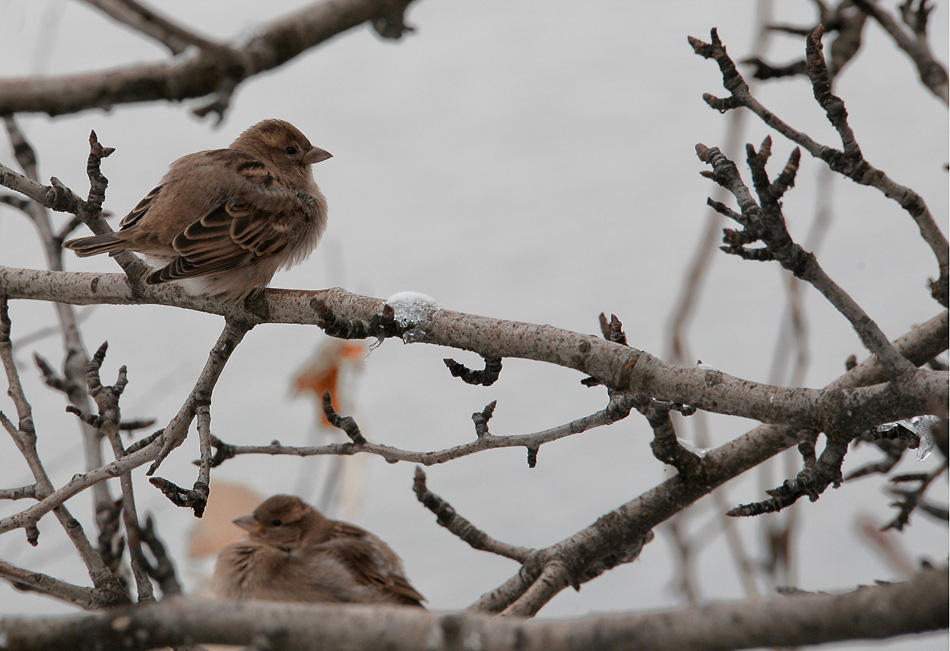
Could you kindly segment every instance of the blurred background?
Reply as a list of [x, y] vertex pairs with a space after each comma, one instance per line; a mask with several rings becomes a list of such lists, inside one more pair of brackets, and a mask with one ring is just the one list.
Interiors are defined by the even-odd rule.
[[[155, 185], [171, 161], [193, 151], [227, 146], [243, 129], [266, 117], [287, 119], [335, 157], [313, 169], [331, 207], [328, 232], [310, 260], [276, 276], [271, 286], [312, 289], [336, 286], [381, 298], [406, 289], [426, 293], [449, 309], [597, 334], [600, 311], [622, 319], [630, 345], [671, 360], [671, 317], [710, 214], [704, 203], [715, 192], [693, 150], [696, 143], [724, 147], [732, 119], [707, 107], [701, 94], [725, 95], [717, 65], [693, 54], [686, 36], [707, 39], [715, 26], [734, 60], [751, 55], [762, 19], [813, 27], [817, 20], [813, 2], [421, 2], [407, 14], [417, 31], [394, 43], [361, 26], [240, 87], [219, 127], [189, 112], [203, 101], [120, 106], [61, 117], [19, 115], [19, 123], [37, 151], [42, 177], [55, 176], [83, 196], [89, 130], [117, 151], [102, 164], [110, 182], [105, 207], [120, 218]], [[490, 430], [497, 435], [537, 432], [595, 412], [607, 404], [604, 388], [586, 389], [575, 371], [507, 358], [497, 384], [474, 388], [450, 377], [441, 360], [448, 355], [478, 369], [482, 360], [469, 353], [389, 340], [376, 350], [336, 350], [316, 327], [263, 325], [246, 335], [214, 391], [212, 432], [229, 443], [315, 444], [337, 436], [318, 426], [314, 377], [338, 356], [338, 410], [355, 417], [369, 440], [413, 450], [439, 450], [474, 438], [471, 414], [498, 400]], [[650, 453], [651, 429], [636, 413], [626, 420], [541, 447], [537, 468], [527, 469], [524, 449], [495, 450], [427, 469], [429, 487], [490, 535], [513, 544], [540, 548], [557, 542], [671, 475]], [[515, 563], [471, 549], [438, 526], [412, 493], [413, 465], [364, 456], [344, 459], [242, 456], [213, 470], [212, 496], [233, 495], [239, 507], [276, 492], [293, 492], [380, 535], [404, 558], [408, 576], [436, 611], [461, 609], [517, 572]], [[783, 201], [791, 235], [804, 242], [825, 207], [818, 259], [829, 274], [857, 300], [892, 340], [940, 311], [925, 285], [938, 269], [909, 216], [877, 191], [840, 179], [822, 180], [822, 166], [805, 154], [795, 187]], [[912, 63], [871, 20], [862, 50], [835, 84], [867, 159], [923, 196], [940, 223], [947, 224], [947, 108], [920, 86]], [[804, 590], [846, 589], [876, 580], [899, 580], [923, 558], [942, 564], [947, 558], [947, 526], [916, 513], [904, 533], [868, 534], [894, 517], [884, 479], [876, 476], [829, 489], [818, 502], [796, 504], [791, 581]], [[87, 350], [110, 342], [102, 379], [111, 383], [120, 364], [129, 366], [122, 416], [170, 420], [186, 398], [224, 322], [218, 317], [165, 307], [79, 307]], [[685, 333], [691, 358], [752, 381], [786, 383], [774, 376], [776, 352], [793, 348], [786, 331], [787, 276], [777, 266], [748, 262], [714, 252]], [[67, 75], [165, 59], [165, 50], [79, 1], [0, 1], [0, 76]], [[58, 485], [82, 470], [78, 427], [31, 361], [35, 352], [59, 366], [63, 352], [51, 304], [16, 300], [11, 304], [14, 344], [48, 468]], [[689, 587], [698, 601], [743, 598], [746, 593], [721, 526], [721, 513], [735, 504], [758, 501], [799, 467], [779, 460], [725, 485], [719, 500], [704, 499], [679, 520], [680, 539], [692, 544]], [[539, 613], [543, 617], [668, 608], [684, 603], [681, 559], [666, 525], [637, 561], [560, 595]], [[802, 385], [819, 388], [842, 373], [847, 355], [868, 356], [845, 320], [812, 289], [801, 288], [809, 337]], [[148, 485], [142, 467], [133, 473], [140, 514], [152, 513], [190, 591], [200, 591], [212, 560], [192, 540], [196, 520]], [[168, 0], [155, 9], [205, 35], [231, 42], [247, 39], [263, 19], [260, 2]], [[88, 578], [57, 522], [47, 517], [35, 550], [18, 530], [0, 538], [0, 559], [86, 585]], [[805, 79], [758, 84], [755, 95], [784, 120], [827, 145], [841, 146]], [[16, 211], [0, 206], [0, 265], [41, 268], [44, 257], [30, 222]], [[766, 562], [768, 530], [790, 515], [733, 521], [734, 532], [752, 563]], [[196, 477], [197, 439], [193, 436], [164, 463], [160, 475], [189, 487]], [[0, 585], [4, 613], [68, 612], [70, 607]], [[31, 477], [9, 438], [0, 441], [0, 486], [22, 486]], [[720, 445], [757, 425], [750, 420], [707, 417], [705, 447]], [[802, 39], [774, 33], [765, 42], [764, 58], [781, 64], [803, 56]], [[930, 24], [931, 46], [945, 64], [948, 50], [948, 6], [937, 2]], [[67, 255], [68, 270], [116, 272], [119, 268], [105, 256], [83, 260]], [[748, 115], [739, 142], [760, 143], [770, 130]], [[83, 494], [68, 503], [92, 534], [91, 497]], [[863, 445], [845, 459], [845, 472], [883, 455]], [[779, 170], [793, 147], [773, 133], [773, 174]], [[946, 649], [946, 633], [912, 639], [915, 649]], [[939, 454], [920, 464], [910, 454], [897, 470], [932, 470]], [[23, 508], [23, 503], [0, 503], [3, 517]], [[280, 2], [281, 14], [306, 3]], [[909, 648], [905, 638], [879, 648]], [[932, 492], [947, 494], [945, 474]], [[16, 168], [8, 149], [0, 161]], [[0, 408], [16, 413], [5, 395]], [[224, 519], [210, 531], [232, 528]]]

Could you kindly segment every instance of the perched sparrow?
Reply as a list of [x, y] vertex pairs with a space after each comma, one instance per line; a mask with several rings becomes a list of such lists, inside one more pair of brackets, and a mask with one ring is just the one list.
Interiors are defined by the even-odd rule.
[[187, 155], [173, 162], [163, 180], [123, 219], [117, 232], [70, 240], [62, 244], [82, 257], [126, 250], [139, 252], [165, 265], [145, 278], [150, 285], [196, 277], [205, 280], [197, 289], [237, 301], [264, 289], [278, 269], [299, 263], [315, 248], [327, 224], [327, 203], [312, 176], [311, 165], [330, 158], [332, 154], [313, 146], [299, 130], [285, 121], [273, 119], [260, 122], [243, 132], [227, 149], [209, 150]]
[[400, 559], [382, 540], [361, 528], [345, 522], [330, 520], [299, 498], [287, 495], [275, 495], [258, 506], [252, 514], [233, 520], [236, 525], [250, 532], [245, 539], [227, 546], [217, 558], [212, 587], [218, 597], [226, 599], [312, 602], [387, 603], [420, 606], [424, 598], [412, 587], [404, 576]]

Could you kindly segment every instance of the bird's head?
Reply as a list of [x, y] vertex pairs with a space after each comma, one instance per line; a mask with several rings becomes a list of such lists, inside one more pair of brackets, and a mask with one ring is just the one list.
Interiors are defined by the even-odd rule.
[[276, 119], [269, 119], [258, 123], [247, 129], [232, 143], [231, 148], [248, 154], [284, 172], [297, 171], [305, 171], [309, 175], [311, 165], [333, 157], [330, 153], [318, 147], [313, 146], [304, 134], [291, 124], [285, 121]]
[[233, 520], [236, 525], [248, 531], [252, 540], [290, 551], [301, 545], [322, 542], [326, 537], [330, 527], [329, 521], [319, 512], [298, 497], [287, 495], [275, 495], [258, 506], [253, 513]]

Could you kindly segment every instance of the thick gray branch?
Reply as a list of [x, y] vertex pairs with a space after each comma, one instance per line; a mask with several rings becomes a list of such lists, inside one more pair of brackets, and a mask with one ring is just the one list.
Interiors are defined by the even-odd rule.
[[[823, 389], [789, 388], [751, 382], [718, 371], [670, 365], [644, 351], [552, 326], [509, 321], [439, 309], [432, 312], [428, 321], [414, 331], [415, 341], [472, 351], [485, 356], [522, 358], [559, 365], [593, 376], [612, 389], [649, 396], [717, 413], [739, 416], [769, 423], [822, 430], [859, 431], [887, 422], [929, 412], [929, 400], [947, 401], [947, 372], [919, 370], [896, 382], [853, 389]], [[147, 289], [134, 295], [125, 278], [111, 274], [82, 274], [17, 269], [0, 267], [0, 289], [10, 297], [57, 301], [75, 304], [166, 304], [220, 314], [240, 324], [277, 323], [315, 324], [320, 320], [315, 305], [324, 300], [338, 319], [355, 322], [370, 322], [382, 312], [384, 301], [335, 289], [315, 291], [291, 290], [267, 290], [261, 313], [249, 313], [241, 307], [204, 297], [189, 297], [177, 287]]]
[[186, 33], [190, 42], [205, 46], [165, 62], [136, 65], [99, 72], [64, 77], [17, 79], [0, 81], [0, 113], [41, 112], [54, 116], [95, 108], [109, 108], [119, 104], [165, 100], [178, 101], [206, 96], [227, 89], [231, 90], [244, 79], [279, 66], [307, 50], [367, 21], [372, 21], [378, 32], [397, 38], [404, 28], [401, 22], [402, 12], [411, 0], [326, 0], [311, 5], [261, 26], [247, 43], [230, 46], [216, 46], [203, 41], [182, 29], [175, 31], [176, 48]]
[[379, 648], [382, 639], [389, 650], [519, 649], [523, 651], [565, 651], [569, 649], [633, 650], [728, 649], [815, 644], [838, 640], [879, 639], [947, 628], [948, 579], [946, 570], [926, 570], [903, 583], [868, 586], [843, 594], [802, 594], [752, 602], [728, 602], [670, 612], [597, 616], [571, 621], [500, 618], [474, 614], [437, 614], [409, 608], [360, 606], [241, 603], [169, 599], [158, 604], [112, 610], [102, 614], [71, 617], [9, 617], [0, 622], [8, 651], [82, 651], [102, 648], [136, 650], [183, 644], [206, 643], [243, 645], [259, 639], [271, 650], [326, 651]]

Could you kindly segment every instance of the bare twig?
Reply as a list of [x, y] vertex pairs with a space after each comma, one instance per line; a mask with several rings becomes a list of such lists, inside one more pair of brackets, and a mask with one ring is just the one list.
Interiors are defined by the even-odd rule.
[[416, 466], [413, 488], [418, 500], [428, 509], [437, 516], [437, 521], [439, 525], [445, 528], [475, 549], [492, 553], [523, 563], [525, 562], [534, 550], [504, 543], [493, 538], [456, 512], [454, 508], [442, 498], [429, 490], [426, 484], [426, 475], [422, 468]]
[[[42, 112], [52, 115], [62, 115], [92, 108], [112, 107], [127, 103], [163, 100], [179, 102], [186, 99], [218, 94], [218, 102], [222, 97], [222, 89], [235, 86], [247, 78], [280, 66], [308, 49], [320, 45], [338, 34], [368, 22], [384, 37], [397, 38], [410, 29], [404, 23], [403, 14], [411, 0], [336, 0], [317, 2], [260, 26], [247, 42], [230, 45], [214, 44], [166, 21], [149, 29], [147, 34], [179, 47], [186, 44], [204, 45], [192, 56], [183, 55], [162, 63], [139, 64], [97, 73], [86, 73], [69, 77], [22, 80], [7, 80], [0, 82], [0, 114]], [[139, 28], [146, 22], [145, 10], [117, 10], [110, 13]], [[99, 2], [100, 7], [115, 6], [116, 2]]]
[[[17, 427], [0, 412], [0, 421], [12, 437], [34, 476], [37, 496], [42, 498], [38, 504], [20, 513], [0, 520], [0, 533], [16, 528], [23, 528], [27, 534], [27, 539], [32, 545], [37, 545], [39, 533], [37, 522], [44, 513], [53, 510], [83, 562], [104, 603], [122, 603], [128, 599], [121, 586], [86, 537], [82, 526], [71, 514], [61, 501], [51, 501], [56, 492], [42, 463], [36, 447], [37, 437], [33, 422], [32, 409], [26, 398], [12, 355], [11, 330], [12, 326], [8, 312], [7, 298], [0, 296], [0, 358], [6, 372], [9, 393], [19, 414]], [[48, 508], [40, 513], [37, 507], [46, 501]]]
[[352, 417], [341, 417], [333, 408], [330, 391], [326, 389], [322, 396], [322, 405], [325, 417], [332, 426], [342, 430], [351, 440], [353, 444], [359, 446], [367, 444], [366, 440], [363, 436], [357, 423]]
[[[837, 77], [845, 66], [856, 56], [862, 46], [864, 26], [867, 16], [860, 11], [856, 11], [849, 0], [839, 0], [835, 6], [831, 7], [820, 1], [815, 3], [819, 11], [819, 18], [817, 22], [805, 27], [781, 24], [771, 24], [767, 26], [768, 31], [784, 33], [807, 37], [820, 24], [827, 33], [836, 33], [830, 48], [831, 56], [829, 68], [832, 78]], [[780, 66], [773, 66], [766, 63], [756, 55], [741, 62], [755, 65], [753, 77], [762, 80], [793, 75], [803, 75], [807, 73], [805, 60], [800, 59], [789, 64]]]
[[462, 364], [450, 358], [446, 358], [443, 360], [453, 377], [457, 377], [461, 378], [463, 382], [470, 384], [488, 386], [492, 385], [498, 378], [502, 368], [502, 360], [499, 358], [488, 358], [484, 358], [484, 370], [473, 370], [466, 367]]
[[[103, 343], [91, 359], [86, 372], [86, 381], [90, 396], [95, 400], [99, 412], [96, 426], [105, 436], [110, 443], [115, 459], [119, 460], [127, 454], [121, 439], [120, 432], [121, 413], [119, 400], [128, 381], [126, 366], [121, 366], [115, 385], [105, 386], [101, 383], [100, 371], [107, 349], [107, 343]], [[131, 472], [121, 474], [120, 483], [122, 494], [122, 514], [125, 527], [133, 577], [136, 583], [138, 601], [149, 601], [154, 599], [153, 587], [148, 575], [148, 564], [143, 554], [141, 542], [139, 537], [140, 527], [134, 495]]]
[[54, 598], [71, 603], [89, 610], [99, 609], [109, 604], [104, 603], [98, 590], [89, 587], [77, 586], [41, 573], [23, 569], [5, 561], [0, 560], [0, 577], [20, 589], [36, 591]]
[[152, 439], [150, 443], [128, 454], [121, 459], [104, 465], [87, 472], [74, 475], [69, 481], [61, 487], [49, 493], [34, 505], [24, 511], [0, 520], [0, 534], [19, 528], [34, 526], [41, 517], [63, 504], [71, 497], [105, 480], [116, 477], [153, 460], [161, 446], [157, 439]]
[[912, 29], [910, 34], [899, 24], [892, 14], [877, 3], [866, 0], [854, 0], [855, 6], [878, 22], [900, 48], [909, 56], [916, 66], [921, 83], [946, 105], [950, 103], [950, 86], [948, 86], [948, 73], [946, 67], [937, 61], [930, 49], [926, 32], [926, 24], [933, 7], [927, 0], [918, 0], [917, 10], [912, 10], [913, 0], [906, 0], [900, 7], [904, 21]]
[[186, 29], [133, 0], [84, 0], [89, 4], [97, 8], [115, 20], [125, 24], [165, 45], [173, 55], [181, 54], [190, 46], [201, 48], [210, 48], [215, 47], [215, 43]]
[[[726, 230], [724, 250], [748, 259], [774, 259], [797, 277], [807, 281], [826, 297], [851, 324], [867, 349], [878, 357], [896, 378], [902, 374], [914, 371], [915, 367], [897, 353], [881, 330], [859, 305], [824, 272], [813, 255], [792, 240], [787, 230], [780, 200], [787, 189], [793, 184], [798, 165], [798, 149], [794, 150], [784, 170], [770, 184], [764, 167], [771, 153], [771, 138], [766, 136], [758, 152], [748, 145], [748, 158], [759, 202], [752, 195], [741, 178], [735, 165], [716, 148], [709, 148], [701, 144], [696, 146], [698, 157], [714, 169], [708, 176], [734, 195], [741, 210], [741, 215], [724, 206], [710, 201], [714, 208], [735, 220], [745, 228], [742, 232]], [[765, 248], [744, 248], [748, 245], [758, 241], [764, 242]]]
[[689, 475], [697, 475], [702, 473], [702, 457], [684, 447], [677, 438], [675, 429], [668, 410], [653, 403], [638, 408], [649, 422], [654, 432], [654, 438], [651, 444], [651, 448], [656, 458], [674, 467], [681, 473]]
[[[83, 379], [88, 357], [78, 326], [80, 321], [72, 305], [55, 302], [55, 308], [66, 351], [61, 376], [53, 371], [48, 363], [40, 365], [49, 385], [65, 393], [71, 405], [85, 413], [89, 413], [91, 403]], [[87, 174], [90, 184], [87, 203], [81, 205], [74, 218], [80, 225], [84, 218], [98, 220], [107, 182], [101, 173], [101, 159], [111, 154], [111, 149], [103, 147], [93, 136], [90, 140], [90, 151], [87, 161]], [[48, 269], [58, 271], [63, 271], [63, 238], [54, 233], [48, 207], [37, 201], [29, 201], [25, 210], [38, 232], [44, 250]], [[3, 120], [18, 162], [27, 177], [34, 182], [39, 182], [38, 156], [13, 116], [5, 116]], [[87, 424], [81, 423], [82, 437], [86, 470], [101, 466], [103, 462], [100, 433]], [[94, 485], [93, 492], [97, 514], [105, 511], [112, 501], [108, 485], [104, 481]]]
[[375, 454], [390, 462], [406, 461], [429, 466], [443, 463], [489, 449], [516, 447], [536, 449], [544, 444], [598, 427], [611, 424], [617, 420], [609, 407], [593, 414], [550, 429], [530, 434], [497, 436], [487, 432], [472, 442], [432, 452], [424, 452], [405, 450], [386, 445], [367, 442], [358, 444], [350, 442], [329, 444], [321, 446], [283, 446], [276, 440], [267, 445], [232, 445], [214, 439], [214, 445], [220, 450], [214, 466], [233, 456], [248, 454], [261, 454], [303, 456], [332, 455], [351, 455], [361, 453]]
[[163, 543], [157, 534], [152, 516], [147, 514], [144, 528], [140, 532], [140, 537], [143, 543], [148, 546], [156, 562], [149, 565], [149, 574], [158, 582], [164, 596], [168, 596], [181, 594], [182, 589], [176, 575], [174, 566]]
[[180, 445], [185, 440], [192, 421], [197, 413], [198, 408], [203, 405], [210, 405], [213, 389], [233, 351], [253, 325], [227, 320], [224, 329], [210, 352], [209, 357], [193, 389], [180, 410], [164, 430], [161, 451], [150, 467], [147, 474], [152, 475], [169, 453]]
[[[947, 460], [928, 473], [922, 473], [918, 476], [892, 476], [891, 481], [894, 485], [890, 489], [897, 499], [892, 505], [898, 508], [898, 513], [893, 519], [883, 526], [880, 530], [896, 529], [900, 531], [908, 524], [910, 516], [917, 507], [925, 508], [924, 495], [933, 481], [947, 471]], [[917, 481], [918, 485], [914, 490], [898, 489], [896, 484]], [[944, 513], [939, 516], [946, 521], [946, 508], [944, 507]], [[936, 514], [931, 510], [932, 516]]]
[[[727, 481], [800, 441], [798, 430], [785, 426], [763, 425], [718, 448], [708, 451], [703, 459], [703, 481], [696, 481], [685, 475], [677, 475], [601, 517], [597, 522], [552, 546], [535, 552], [532, 556], [533, 564], [524, 568], [506, 584], [507, 588], [503, 593], [487, 595], [478, 603], [493, 606], [511, 599], [512, 592], [528, 587], [540, 573], [545, 563], [555, 559], [565, 563], [573, 580], [585, 580], [610, 561], [623, 562], [634, 558], [643, 544], [652, 537], [652, 529]], [[925, 336], [923, 330], [917, 332], [922, 337], [905, 337], [895, 343], [897, 349], [914, 364], [922, 364], [932, 357], [928, 354], [930, 347], [944, 349], [946, 345], [946, 321], [942, 318], [931, 322]], [[874, 381], [885, 373], [881, 365], [874, 357], [853, 368], [831, 385], [837, 388]], [[584, 549], [581, 559], [575, 554], [578, 549]]]
[[571, 577], [566, 565], [556, 560], [545, 564], [540, 574], [527, 590], [513, 603], [500, 613], [502, 616], [517, 617], [530, 617], [534, 615], [558, 593], [571, 584]]
[[945, 308], [950, 302], [950, 247], [945, 236], [931, 214], [922, 197], [912, 190], [893, 181], [882, 171], [872, 166], [862, 155], [847, 121], [847, 115], [842, 101], [831, 93], [831, 86], [821, 47], [822, 30], [820, 26], [808, 38], [806, 44], [806, 60], [816, 99], [826, 111], [829, 119], [839, 132], [844, 151], [822, 145], [786, 123], [756, 100], [725, 49], [715, 29], [711, 31], [711, 44], [690, 36], [690, 43], [698, 55], [715, 60], [719, 66], [723, 77], [723, 85], [732, 93], [729, 98], [721, 99], [705, 93], [704, 99], [711, 107], [723, 111], [746, 106], [769, 126], [804, 148], [813, 156], [825, 162], [830, 168], [860, 184], [874, 187], [900, 204], [916, 222], [922, 237], [934, 253], [940, 272], [939, 280], [931, 282], [931, 293]]
[[[55, 211], [70, 213], [80, 218], [96, 234], [113, 232], [102, 216], [101, 207], [107, 182], [99, 168], [101, 159], [112, 153], [113, 149], [101, 147], [94, 131], [90, 134], [90, 153], [87, 163], [87, 170], [91, 182], [87, 200], [83, 200], [56, 178], [51, 178], [51, 186], [45, 186], [0, 164], [0, 185], [10, 188], [32, 199], [42, 206]], [[131, 278], [138, 279], [149, 270], [149, 266], [130, 252], [126, 251], [113, 256]], [[45, 239], [47, 250], [51, 247], [52, 238], [47, 221], [45, 229], [48, 233]], [[52, 266], [54, 270], [62, 269], [61, 263], [57, 266]]]

